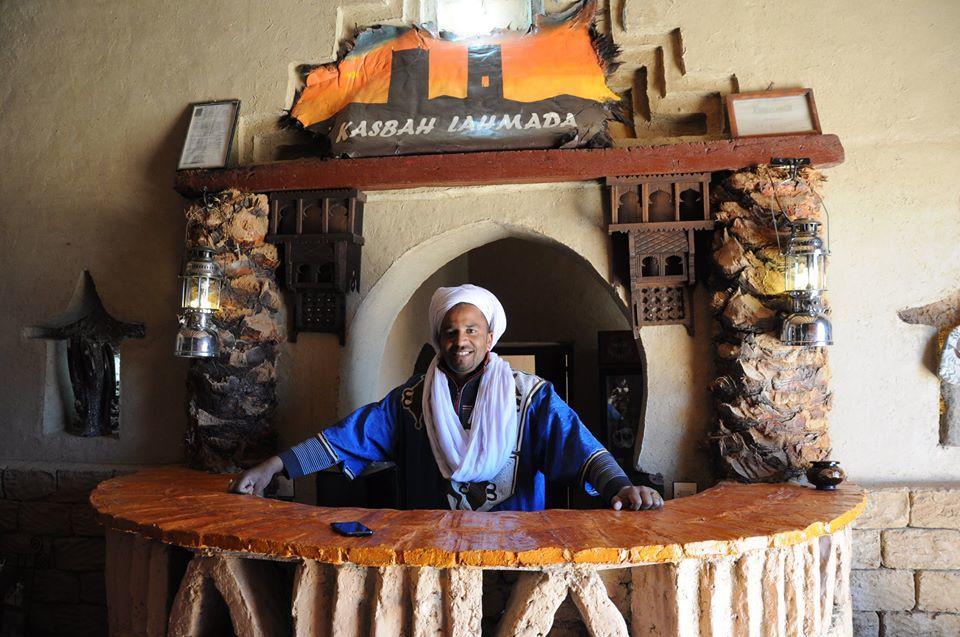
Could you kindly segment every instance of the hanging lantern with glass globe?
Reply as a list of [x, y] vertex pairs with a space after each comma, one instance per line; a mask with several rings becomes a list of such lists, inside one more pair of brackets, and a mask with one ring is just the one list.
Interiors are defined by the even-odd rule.
[[220, 309], [220, 299], [223, 276], [220, 268], [212, 258], [213, 250], [208, 247], [194, 248], [180, 278], [181, 284], [181, 312], [179, 316], [180, 328], [176, 338], [175, 351], [176, 356], [192, 358], [207, 358], [216, 356], [218, 339], [216, 328], [212, 320], [212, 314]]
[[828, 252], [818, 234], [820, 222], [814, 219], [804, 218], [792, 222], [790, 236], [782, 253], [784, 260], [785, 292], [791, 299], [792, 312], [784, 320], [781, 331], [781, 341], [787, 345], [811, 347], [833, 345], [832, 325], [825, 315], [821, 296], [826, 290], [826, 269]]
[[791, 235], [784, 250], [785, 276], [785, 292], [807, 292], [813, 294], [820, 294], [826, 290], [826, 261], [827, 253], [824, 249], [823, 242], [818, 235], [819, 221], [811, 219], [801, 219], [791, 223]]

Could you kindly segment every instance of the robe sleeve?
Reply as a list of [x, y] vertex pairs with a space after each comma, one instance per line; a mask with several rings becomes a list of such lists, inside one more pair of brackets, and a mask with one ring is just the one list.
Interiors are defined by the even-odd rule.
[[399, 404], [401, 388], [396, 388], [380, 401], [363, 406], [327, 429], [279, 454], [284, 466], [284, 471], [291, 479], [323, 470], [342, 463], [342, 470], [351, 480], [372, 462], [394, 460], [399, 422]]
[[572, 408], [556, 394], [552, 384], [546, 383], [533, 401], [530, 423], [533, 446], [537, 464], [548, 480], [572, 486], [581, 486], [591, 495], [601, 495], [607, 503], [625, 486], [630, 486], [631, 482], [610, 454], [585, 426]]

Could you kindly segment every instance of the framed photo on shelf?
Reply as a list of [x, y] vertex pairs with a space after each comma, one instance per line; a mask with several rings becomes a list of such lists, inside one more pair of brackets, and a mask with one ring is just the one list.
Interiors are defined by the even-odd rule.
[[731, 136], [737, 138], [795, 134], [822, 134], [813, 95], [812, 89], [786, 89], [782, 90], [731, 94], [726, 96], [726, 106], [729, 120]]
[[224, 168], [227, 164], [236, 130], [240, 105], [238, 99], [191, 103], [191, 113], [189, 125], [178, 164], [177, 170], [196, 169]]

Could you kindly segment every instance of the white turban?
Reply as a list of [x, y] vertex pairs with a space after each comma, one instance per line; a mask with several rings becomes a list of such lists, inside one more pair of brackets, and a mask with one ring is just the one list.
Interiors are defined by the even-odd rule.
[[[439, 352], [430, 365], [425, 376], [422, 404], [427, 432], [438, 467], [445, 478], [461, 482], [477, 482], [490, 481], [503, 469], [513, 450], [518, 434], [518, 421], [515, 380], [509, 364], [491, 351], [481, 379], [469, 429], [464, 429], [453, 406], [446, 376], [439, 364], [442, 357]], [[440, 328], [446, 313], [459, 303], [468, 303], [477, 307], [485, 316], [495, 345], [506, 329], [506, 317], [503, 307], [495, 295], [482, 287], [466, 284], [455, 287], [441, 287], [433, 295], [429, 310], [430, 329], [435, 344], [440, 351]]]
[[437, 289], [431, 300], [429, 310], [430, 329], [434, 344], [439, 350], [440, 346], [440, 329], [446, 313], [455, 306], [462, 303], [468, 303], [477, 307], [486, 319], [490, 330], [493, 335], [493, 345], [496, 345], [506, 328], [507, 322], [503, 306], [494, 294], [484, 288], [470, 284], [466, 284], [454, 287], [441, 287]]

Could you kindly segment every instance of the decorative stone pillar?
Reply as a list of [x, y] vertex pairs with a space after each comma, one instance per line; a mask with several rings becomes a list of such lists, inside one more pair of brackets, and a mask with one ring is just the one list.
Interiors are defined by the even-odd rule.
[[[796, 181], [788, 180], [787, 171], [763, 166], [733, 173], [714, 190], [713, 202], [716, 225], [713, 254], [714, 271], [711, 277], [712, 308], [720, 326], [715, 341], [717, 376], [712, 388], [717, 415], [716, 429], [710, 437], [725, 476], [743, 481], [781, 481], [799, 475], [811, 461], [826, 458], [830, 450], [827, 417], [831, 402], [826, 348], [787, 347], [778, 340], [782, 314], [789, 310], [783, 295], [783, 270], [772, 213], [781, 209], [789, 220], [808, 218], [825, 221], [816, 190], [823, 178], [816, 170], [802, 169]], [[782, 244], [790, 233], [781, 214], [778, 218]]]
[[219, 332], [219, 353], [216, 358], [192, 360], [188, 376], [188, 427], [185, 438], [186, 457], [192, 467], [214, 471], [232, 471], [257, 463], [275, 451], [276, 433], [270, 422], [276, 406], [276, 365], [278, 346], [284, 337], [285, 313], [275, 274], [279, 261], [276, 246], [264, 242], [268, 227], [268, 197], [230, 190], [194, 203], [186, 211], [188, 249], [200, 245], [211, 247], [225, 277], [221, 297], [221, 310], [213, 316]]

